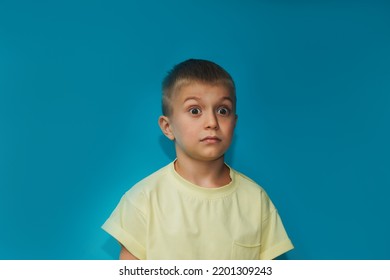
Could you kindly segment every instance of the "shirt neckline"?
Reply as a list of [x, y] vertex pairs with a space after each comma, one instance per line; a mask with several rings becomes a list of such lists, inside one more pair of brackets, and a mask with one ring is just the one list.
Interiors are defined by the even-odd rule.
[[180, 183], [176, 185], [178, 190], [187, 192], [194, 196], [204, 199], [217, 199], [225, 197], [229, 195], [235, 191], [237, 187], [236, 179], [237, 179], [236, 175], [233, 169], [229, 165], [225, 164], [229, 169], [229, 174], [231, 181], [227, 184], [223, 186], [214, 188], [208, 188], [199, 186], [189, 181], [184, 178], [175, 170], [174, 165], [175, 160], [169, 164], [169, 170], [175, 179]]

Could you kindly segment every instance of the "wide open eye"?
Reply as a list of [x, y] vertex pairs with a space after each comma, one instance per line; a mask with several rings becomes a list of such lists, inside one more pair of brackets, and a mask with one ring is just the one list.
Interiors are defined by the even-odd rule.
[[195, 107], [189, 109], [190, 114], [194, 115], [198, 115], [202, 112], [201, 111], [199, 108]]
[[221, 107], [217, 109], [218, 114], [219, 114], [223, 116], [228, 116], [230, 113], [230, 109], [229, 109], [225, 107]]

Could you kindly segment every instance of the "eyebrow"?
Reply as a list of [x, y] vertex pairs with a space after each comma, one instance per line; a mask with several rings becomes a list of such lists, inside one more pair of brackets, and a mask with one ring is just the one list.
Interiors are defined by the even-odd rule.
[[200, 101], [200, 98], [193, 96], [189, 96], [191, 97], [187, 97], [183, 102], [184, 103], [190, 100], [193, 100]]
[[[195, 100], [199, 102], [201, 99], [201, 98], [194, 96], [189, 96], [191, 97], [187, 97], [183, 102], [184, 103], [190, 100]], [[233, 104], [234, 104], [233, 100], [230, 96], [226, 96], [221, 99], [223, 100], [227, 100], [231, 102]]]

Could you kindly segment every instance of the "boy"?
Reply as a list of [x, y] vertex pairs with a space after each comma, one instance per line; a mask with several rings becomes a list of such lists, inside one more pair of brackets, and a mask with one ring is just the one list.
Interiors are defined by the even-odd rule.
[[190, 59], [175, 66], [163, 81], [163, 115], [159, 119], [159, 125], [163, 133], [174, 142], [177, 156], [175, 161], [137, 183], [122, 198], [117, 207], [102, 227], [121, 243], [120, 259], [272, 259], [293, 248], [276, 209], [262, 188], [248, 178], [227, 166], [224, 161], [224, 155], [231, 143], [237, 119], [235, 85], [230, 75], [220, 66], [210, 61]]

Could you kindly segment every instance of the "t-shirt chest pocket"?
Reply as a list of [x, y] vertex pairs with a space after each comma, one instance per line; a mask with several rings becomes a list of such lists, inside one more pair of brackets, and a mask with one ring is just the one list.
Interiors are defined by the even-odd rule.
[[257, 224], [255, 219], [240, 219], [240, 224], [235, 234], [231, 236], [232, 240], [231, 251], [231, 259], [238, 260], [256, 260], [260, 259], [261, 247], [261, 225]]
[[236, 260], [257, 260], [260, 258], [261, 244], [245, 244], [238, 242], [234, 241], [232, 245], [231, 255], [231, 259]]

